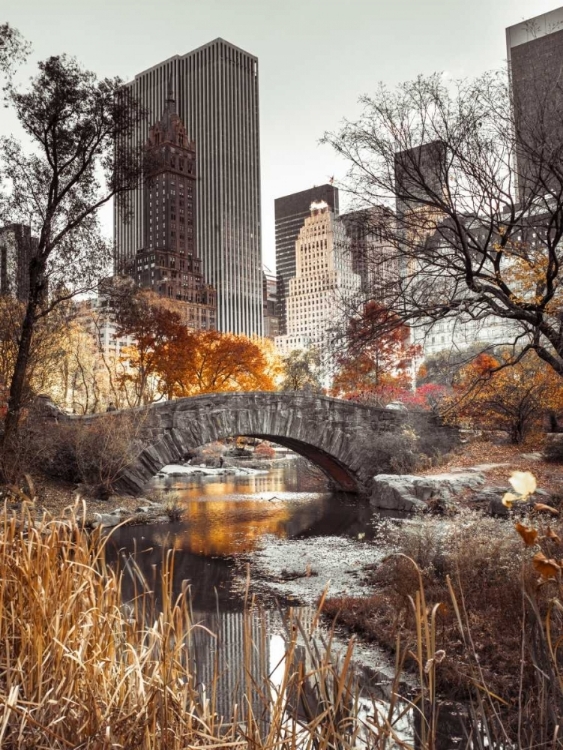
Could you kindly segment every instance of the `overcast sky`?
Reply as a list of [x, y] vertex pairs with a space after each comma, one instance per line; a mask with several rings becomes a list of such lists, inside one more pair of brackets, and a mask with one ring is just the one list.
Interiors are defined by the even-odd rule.
[[[185, 53], [220, 36], [258, 57], [260, 76], [261, 138], [264, 262], [273, 269], [275, 260], [273, 199], [344, 175], [345, 167], [328, 148], [318, 143], [324, 131], [337, 128], [342, 118], [358, 115], [358, 97], [373, 90], [380, 80], [390, 85], [441, 70], [454, 77], [472, 77], [505, 64], [505, 27], [558, 7], [552, 0], [310, 0], [60, 0], [3, 0], [0, 21], [8, 20], [33, 44], [34, 60], [66, 51], [101, 76], [119, 75], [127, 81], [145, 69], [176, 54]], [[11, 117], [1, 114], [0, 131], [5, 132], [12, 124]], [[107, 227], [112, 225], [108, 212]]]

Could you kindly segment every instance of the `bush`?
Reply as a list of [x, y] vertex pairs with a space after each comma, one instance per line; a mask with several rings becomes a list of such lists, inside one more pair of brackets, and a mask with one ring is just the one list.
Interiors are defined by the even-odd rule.
[[42, 431], [39, 435], [35, 429], [30, 436], [36, 459], [36, 466], [49, 476], [87, 485], [101, 496], [106, 497], [111, 493], [122, 470], [135, 459], [141, 449], [139, 438], [144, 418], [137, 414], [128, 414], [112, 413], [89, 420], [71, 420], [50, 424], [48, 431]]
[[254, 451], [254, 457], [259, 458], [271, 459], [275, 457], [275, 450], [270, 444], [266, 442], [262, 442], [257, 445]]

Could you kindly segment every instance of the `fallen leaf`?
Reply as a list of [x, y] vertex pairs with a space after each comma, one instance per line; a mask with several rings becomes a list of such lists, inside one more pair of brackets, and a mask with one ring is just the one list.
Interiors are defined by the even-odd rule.
[[542, 552], [538, 552], [533, 558], [532, 562], [535, 569], [542, 577], [547, 579], [556, 577], [561, 570], [561, 566], [553, 559], [548, 559]]
[[502, 504], [506, 506], [507, 508], [511, 508], [514, 502], [520, 500], [519, 496], [512, 494], [514, 493], [506, 492], [502, 499]]
[[538, 511], [539, 512], [547, 512], [553, 515], [559, 515], [559, 511], [552, 507], [548, 505], [541, 503], [535, 503], [534, 506], [534, 510]]
[[527, 546], [532, 546], [536, 541], [538, 535], [538, 531], [534, 528], [528, 527], [521, 523], [517, 523], [515, 526], [516, 530], [522, 538]]
[[561, 541], [559, 535], [555, 532], [548, 526], [546, 531], [545, 533], [545, 537], [550, 539], [558, 543], [562, 542]]
[[520, 495], [524, 497], [532, 494], [536, 491], [537, 485], [535, 476], [529, 471], [524, 472], [516, 471], [512, 473], [509, 481], [514, 490]]

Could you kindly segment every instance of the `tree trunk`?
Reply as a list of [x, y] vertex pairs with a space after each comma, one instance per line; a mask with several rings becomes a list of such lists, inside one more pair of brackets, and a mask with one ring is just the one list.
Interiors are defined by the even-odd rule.
[[2, 443], [2, 447], [5, 451], [13, 442], [18, 430], [28, 364], [35, 322], [36, 302], [31, 298], [27, 304], [26, 314], [22, 326], [21, 335], [16, 362], [10, 386], [10, 391]]

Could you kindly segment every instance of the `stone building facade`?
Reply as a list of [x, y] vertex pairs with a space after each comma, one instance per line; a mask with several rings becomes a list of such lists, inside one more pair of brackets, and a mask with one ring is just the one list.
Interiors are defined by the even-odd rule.
[[289, 293], [286, 300], [287, 308], [287, 333], [276, 338], [276, 345], [279, 351], [284, 354], [295, 348], [307, 348], [294, 344], [299, 343], [317, 347], [326, 359], [331, 359], [333, 329], [342, 324], [347, 300], [358, 294], [360, 287], [360, 276], [353, 272], [345, 227], [325, 201], [311, 203], [310, 214], [305, 220], [298, 237], [295, 250], [296, 262], [295, 276], [289, 281]]
[[276, 256], [277, 290], [277, 316], [279, 320], [279, 334], [287, 334], [287, 299], [289, 292], [290, 279], [296, 276], [296, 243], [305, 220], [310, 214], [311, 202], [324, 200], [337, 217], [339, 213], [339, 195], [338, 188], [331, 184], [324, 184], [305, 190], [275, 199], [275, 234]]
[[197, 329], [215, 329], [217, 325], [216, 290], [204, 282], [201, 260], [198, 256], [195, 227], [195, 204], [197, 196], [196, 149], [194, 142], [188, 138], [184, 125], [177, 113], [174, 95], [170, 89], [161, 119], [151, 127], [146, 148], [146, 156], [149, 173], [144, 188], [144, 242], [129, 265], [130, 274], [139, 286], [178, 302], [178, 309], [189, 327]]
[[39, 241], [31, 233], [31, 227], [21, 224], [10, 224], [0, 228], [0, 294], [12, 296], [23, 302], [27, 301], [29, 294], [29, 264]]
[[[141, 123], [133, 138], [133, 146], [147, 143], [149, 125], [159, 117], [166, 99], [170, 80], [176, 93], [178, 113], [197, 149], [197, 196], [194, 202], [196, 247], [205, 281], [217, 292], [217, 329], [226, 332], [262, 335], [263, 321], [261, 236], [259, 92], [259, 65], [257, 57], [222, 39], [218, 38], [192, 51], [171, 57], [138, 74], [126, 87], [149, 113], [149, 121]], [[130, 193], [128, 206], [115, 205], [114, 221], [116, 254], [115, 271], [118, 275], [144, 242], [143, 233], [146, 221], [143, 191], [139, 188]]]

